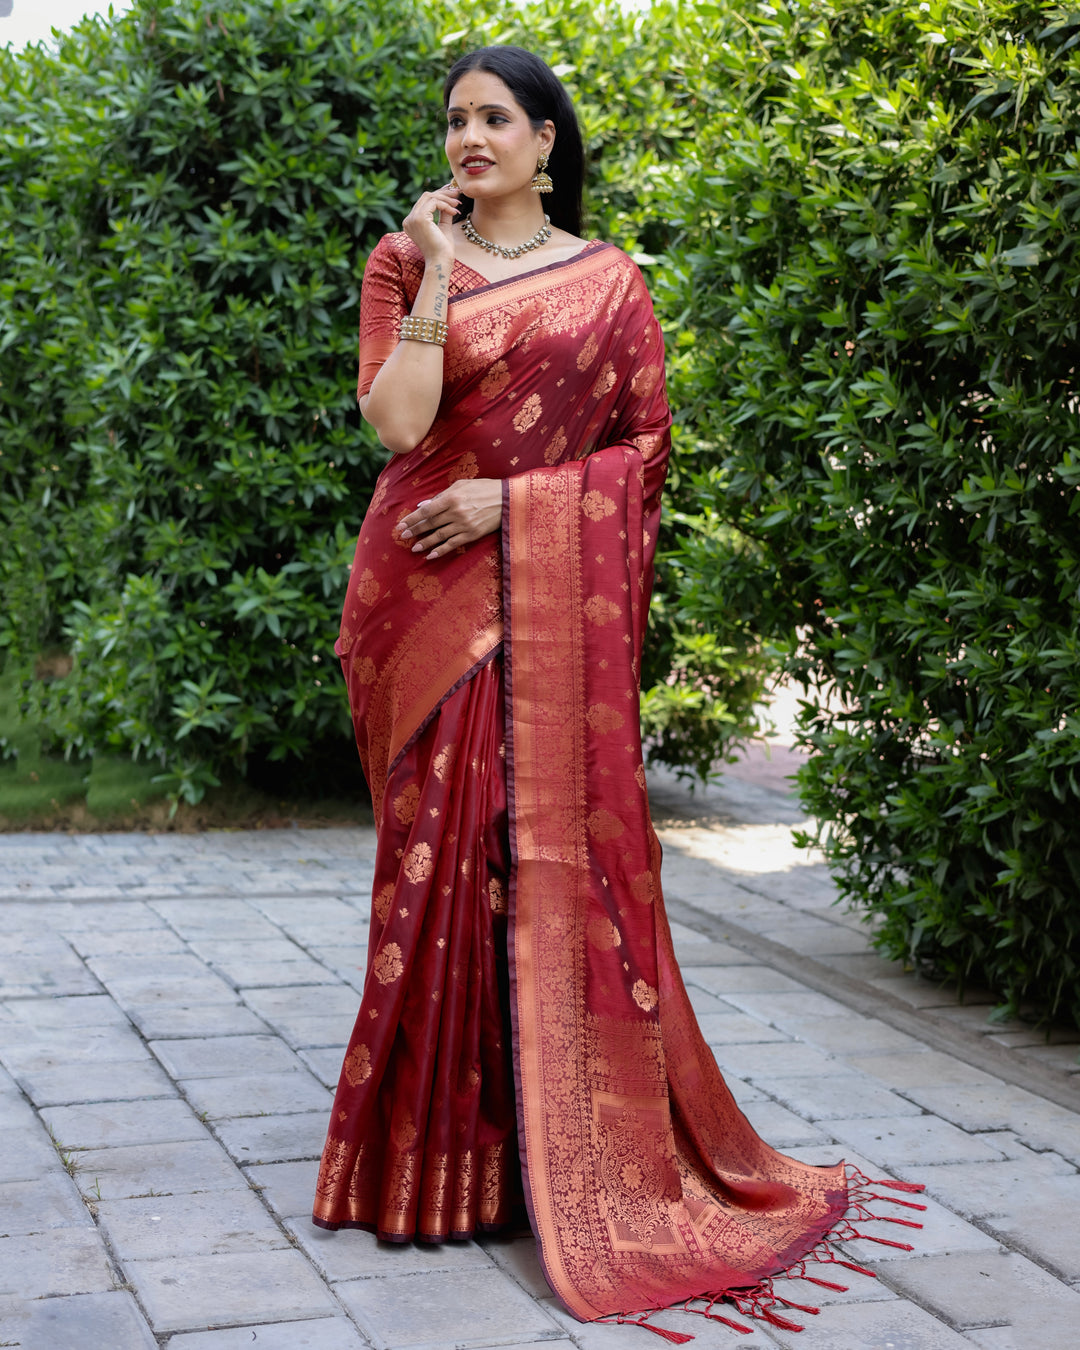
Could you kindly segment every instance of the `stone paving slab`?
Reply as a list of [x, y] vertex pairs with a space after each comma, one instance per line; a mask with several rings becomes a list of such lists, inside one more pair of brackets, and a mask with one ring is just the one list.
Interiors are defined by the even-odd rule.
[[867, 1350], [937, 1350], [963, 1350], [971, 1344], [967, 1339], [913, 1302], [898, 1300], [886, 1302], [871, 1302], [839, 1308], [830, 1307], [826, 1314], [806, 1320], [804, 1330], [798, 1333], [776, 1331], [772, 1333], [773, 1343], [785, 1350], [854, 1350], [858, 1347]]
[[203, 1078], [182, 1080], [179, 1084], [195, 1110], [212, 1120], [228, 1117], [254, 1116], [304, 1112], [321, 1109], [329, 1111], [333, 1095], [307, 1071], [235, 1075], [227, 1078]]
[[242, 1006], [237, 996], [232, 996], [232, 990], [228, 1002], [213, 1002], [185, 1003], [182, 998], [178, 1002], [159, 1001], [147, 1005], [127, 1003], [125, 1009], [132, 1022], [147, 1040], [159, 1040], [171, 1037], [182, 1038], [258, 1034], [266, 1031], [266, 1024], [247, 1007]]
[[1061, 1279], [1073, 1282], [1080, 1282], [1080, 1223], [1076, 1220], [1080, 1209], [1080, 1177], [1072, 1175], [1059, 1177], [1051, 1186], [1033, 1194], [1016, 1196], [1009, 1212], [983, 1219], [985, 1229], [1006, 1244], [1032, 1259]]
[[1019, 1206], [1048, 1192], [1056, 1194], [1063, 1178], [1076, 1177], [1077, 1169], [1058, 1155], [1051, 1153], [1029, 1153], [1021, 1157], [992, 1162], [969, 1162], [920, 1168], [896, 1164], [892, 1170], [902, 1179], [914, 1181], [916, 1172], [927, 1193], [958, 1214], [971, 1220], [986, 1223], [1009, 1215]]
[[317, 1158], [321, 1153], [327, 1130], [328, 1118], [324, 1110], [281, 1115], [223, 1119], [215, 1122], [215, 1133], [234, 1160], [242, 1165], [293, 1161]]
[[102, 1065], [70, 1064], [54, 1068], [12, 1073], [19, 1085], [36, 1107], [64, 1106], [75, 1103], [126, 1100], [170, 1095], [174, 1090], [171, 1082], [151, 1057], [133, 1061], [113, 1061]]
[[921, 1115], [894, 1115], [885, 1117], [830, 1119], [827, 1126], [834, 1137], [856, 1148], [881, 1168], [899, 1165], [1000, 1161], [1003, 1156], [1002, 1151], [978, 1136], [969, 1134], [936, 1117]]
[[130, 1261], [125, 1269], [156, 1333], [199, 1330], [221, 1325], [247, 1325], [258, 1321], [303, 1320], [336, 1313], [339, 1308], [323, 1281], [299, 1252], [273, 1250], [212, 1255], [174, 1256], [159, 1260]]
[[778, 1102], [763, 1095], [763, 1099], [755, 1100], [738, 1099], [742, 1111], [756, 1131], [774, 1147], [780, 1150], [811, 1144], [832, 1145], [830, 1136], [812, 1123], [788, 1110]]
[[324, 1086], [331, 1089], [336, 1089], [340, 1074], [343, 1052], [341, 1047], [307, 1050], [298, 1051], [298, 1057]]
[[103, 956], [142, 954], [147, 955], [182, 954], [185, 950], [184, 940], [163, 924], [159, 927], [137, 930], [125, 929], [103, 932], [95, 929], [69, 932], [68, 938], [74, 950], [83, 958]]
[[0, 1112], [0, 1127], [3, 1131], [3, 1146], [0, 1150], [0, 1183], [22, 1182], [45, 1176], [55, 1169], [56, 1152], [48, 1135], [40, 1126], [33, 1112], [25, 1108], [25, 1103], [17, 1101], [9, 1111]]
[[34, 1233], [57, 1228], [93, 1227], [93, 1223], [71, 1178], [65, 1173], [55, 1172], [32, 1181], [0, 1182], [0, 1225], [5, 1236]]
[[42, 1111], [42, 1118], [58, 1143], [68, 1150], [92, 1150], [128, 1145], [170, 1143], [208, 1138], [207, 1130], [184, 1101], [175, 1097], [116, 1102], [86, 1103], [73, 1106], [47, 1108]]
[[455, 1272], [434, 1272], [410, 1275], [387, 1275], [379, 1280], [357, 1280], [338, 1284], [335, 1290], [347, 1309], [355, 1316], [360, 1327], [381, 1350], [448, 1342], [461, 1347], [528, 1344], [560, 1338], [560, 1329], [544, 1308], [498, 1269], [493, 1267], [468, 1271], [466, 1300], [459, 1297], [463, 1277]]
[[228, 1078], [243, 1074], [273, 1074], [301, 1072], [303, 1067], [297, 1057], [274, 1036], [265, 1034], [151, 1041], [149, 1047], [173, 1080], [196, 1078]]
[[[128, 1026], [128, 1019], [109, 995], [101, 994], [40, 998], [25, 998], [11, 1001], [3, 1005], [7, 1019], [24, 1027], [39, 1030], [50, 1028], [75, 1029], [103, 1025]], [[0, 990], [0, 997], [8, 996]]]
[[1029, 1322], [1042, 1318], [1051, 1308], [1070, 1314], [1074, 1331], [1080, 1331], [1080, 1293], [1066, 1287], [1019, 1253], [1001, 1251], [959, 1254], [910, 1260], [889, 1270], [892, 1284], [958, 1330], [1016, 1321]]
[[229, 1189], [191, 1194], [181, 1194], [103, 1201], [95, 1205], [97, 1220], [120, 1262], [162, 1259], [172, 1256], [208, 1255], [289, 1247], [289, 1241], [253, 1191], [246, 1189]]
[[[488, 1271], [493, 1263], [485, 1250], [475, 1242], [451, 1242], [435, 1246], [416, 1244], [403, 1245], [380, 1243], [372, 1234], [359, 1230], [342, 1229], [335, 1232], [319, 1228], [304, 1218], [288, 1222], [287, 1227], [318, 1270], [331, 1282], [361, 1279], [372, 1276], [429, 1275], [446, 1272], [462, 1272], [460, 1279], [471, 1281], [474, 1271]], [[551, 1292], [544, 1288], [544, 1296]]]
[[329, 1317], [311, 1321], [301, 1321], [230, 1328], [171, 1336], [166, 1343], [168, 1350], [252, 1350], [253, 1346], [260, 1350], [368, 1350], [369, 1344], [345, 1317]]
[[909, 1115], [922, 1117], [923, 1113], [920, 1106], [882, 1087], [862, 1075], [829, 1075], [825, 1078], [799, 1076], [757, 1079], [758, 1086], [789, 1109], [809, 1120], [818, 1122], [848, 1119]]
[[252, 1185], [258, 1187], [268, 1205], [282, 1218], [290, 1219], [299, 1217], [309, 1221], [313, 1205], [314, 1189], [318, 1168], [318, 1159], [252, 1166], [245, 1171]]
[[[557, 1343], [583, 1350], [646, 1350], [639, 1327], [577, 1324], [549, 1296], [531, 1236], [430, 1247], [383, 1245], [362, 1231], [325, 1232], [309, 1223], [315, 1173], [341, 1053], [355, 1019], [366, 963], [373, 832], [370, 828], [249, 834], [0, 837], [5, 873], [0, 892], [0, 959], [18, 983], [0, 992], [0, 1182], [0, 1272], [14, 1271], [21, 1297], [0, 1297], [0, 1340], [47, 1349], [304, 1350]], [[1044, 1096], [1037, 1085], [1069, 1078], [1070, 1037], [1045, 1045], [1022, 1026], [989, 1024], [990, 996], [974, 990], [968, 1003], [874, 955], [858, 916], [833, 908], [834, 886], [820, 863], [790, 846], [798, 805], [747, 782], [724, 797], [667, 792], [665, 891], [674, 898], [673, 931], [693, 1004], [737, 1100], [767, 1139], [811, 1164], [846, 1159], [870, 1176], [893, 1175], [928, 1185], [923, 1231], [873, 1224], [866, 1233], [911, 1240], [911, 1251], [851, 1238], [843, 1255], [878, 1272], [878, 1281], [844, 1272], [845, 1293], [792, 1283], [790, 1297], [823, 1308], [799, 1334], [754, 1322], [745, 1337], [690, 1313], [668, 1310], [655, 1323], [696, 1337], [692, 1349], [950, 1350], [963, 1345], [995, 1350], [1074, 1350], [1079, 1277], [1080, 1115], [1065, 1092]], [[1039, 1067], [1022, 1087], [999, 1077], [1000, 1055]], [[896, 1026], [875, 1015], [875, 997], [910, 1011]], [[76, 1171], [72, 1180], [44, 1127], [49, 1126]], [[1036, 1323], [1043, 1339], [1025, 1342], [1025, 1317]], [[992, 1281], [993, 1298], [978, 1299], [979, 1279]], [[816, 961], [817, 983], [799, 978]]]
[[76, 1037], [67, 1029], [47, 1029], [27, 1028], [20, 1025], [0, 1036], [5, 1065], [10, 1073], [32, 1072], [77, 1065], [106, 1065], [120, 1061], [150, 1061], [145, 1044], [130, 1026], [108, 1026], [81, 1029]]
[[21, 1346], [25, 1350], [156, 1350], [157, 1342], [141, 1314], [130, 1292], [119, 1290], [34, 1300], [23, 1304], [18, 1319], [8, 1323], [0, 1316], [0, 1335], [4, 1338], [2, 1343]]
[[215, 1140], [208, 1140], [119, 1147], [77, 1153], [76, 1181], [83, 1195], [93, 1200], [124, 1198], [152, 1194], [164, 1195], [204, 1190], [242, 1189], [247, 1182]]
[[0, 1237], [0, 1267], [3, 1291], [27, 1298], [55, 1298], [67, 1295], [108, 1291], [115, 1285], [114, 1273], [101, 1237], [93, 1225], [59, 1228], [44, 1232]]

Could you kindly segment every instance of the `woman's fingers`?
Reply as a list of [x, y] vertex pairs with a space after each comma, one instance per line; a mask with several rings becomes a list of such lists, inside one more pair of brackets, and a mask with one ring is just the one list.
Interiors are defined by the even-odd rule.
[[400, 522], [400, 537], [404, 540], [414, 539], [413, 552], [427, 551], [427, 559], [437, 558], [499, 529], [501, 523], [502, 493], [501, 481], [496, 479], [463, 480], [432, 499], [422, 502]]
[[446, 185], [420, 195], [401, 227], [421, 248], [425, 237], [430, 238], [433, 229], [439, 232], [439, 236], [445, 238], [448, 234], [460, 205], [460, 192]]

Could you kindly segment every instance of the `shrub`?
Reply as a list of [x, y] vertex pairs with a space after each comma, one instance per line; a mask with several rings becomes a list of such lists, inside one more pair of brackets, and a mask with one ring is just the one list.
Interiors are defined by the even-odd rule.
[[815, 751], [801, 777], [803, 797], [845, 894], [879, 917], [878, 942], [887, 951], [956, 978], [987, 981], [1013, 1009], [1030, 1002], [1049, 1015], [1080, 1017], [1080, 731], [1077, 322], [1080, 315], [1080, 46], [1080, 16], [1049, 5], [990, 2], [869, 5], [838, 0], [795, 0], [785, 7], [760, 6], [740, 35], [727, 12], [712, 6], [703, 41], [718, 55], [713, 87], [729, 86], [727, 104], [703, 124], [682, 191], [684, 297], [698, 335], [694, 373], [707, 424], [727, 452], [696, 479], [703, 522], [735, 526], [754, 546], [717, 557], [692, 539], [683, 550], [692, 586], [682, 605], [709, 628], [733, 606], [752, 615], [759, 633], [785, 639], [807, 688], [834, 683], [843, 708], [810, 707], [803, 739]]
[[[408, 0], [361, 7], [338, 0], [262, 0], [258, 3], [142, 0], [110, 27], [87, 23], [52, 57], [40, 50], [0, 60], [5, 229], [0, 247], [0, 376], [7, 400], [0, 414], [0, 514], [7, 543], [1, 562], [0, 642], [24, 671], [42, 648], [66, 643], [76, 659], [70, 678], [35, 685], [29, 711], [67, 753], [127, 752], [164, 763], [175, 791], [193, 802], [225, 773], [246, 773], [271, 787], [276, 764], [295, 790], [358, 777], [346, 710], [330, 647], [357, 528], [385, 454], [355, 416], [355, 322], [362, 263], [380, 233], [396, 228], [419, 191], [442, 172], [439, 96], [444, 70], [461, 47], [519, 37], [555, 55], [571, 84], [578, 80], [595, 181], [594, 224], [646, 260], [668, 237], [640, 199], [691, 125], [683, 84], [668, 77], [683, 56], [638, 14], [547, 1], [493, 23], [479, 5], [454, 13], [455, 34]], [[746, 647], [749, 675], [714, 654], [706, 671], [676, 655], [700, 634], [685, 635], [661, 581], [659, 633], [648, 674], [658, 757], [707, 764], [727, 737], [747, 728], [758, 657]]]

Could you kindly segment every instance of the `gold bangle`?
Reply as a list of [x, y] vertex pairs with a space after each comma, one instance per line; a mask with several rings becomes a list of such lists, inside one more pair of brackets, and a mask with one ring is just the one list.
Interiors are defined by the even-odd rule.
[[419, 317], [410, 315], [402, 318], [399, 336], [401, 340], [413, 340], [445, 346], [448, 338], [448, 326], [445, 321], [428, 317]]

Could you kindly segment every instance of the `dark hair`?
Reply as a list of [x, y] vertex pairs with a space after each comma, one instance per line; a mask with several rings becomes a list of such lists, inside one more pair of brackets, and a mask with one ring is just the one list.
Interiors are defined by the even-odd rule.
[[[555, 139], [548, 167], [554, 186], [552, 193], [543, 197], [544, 208], [554, 225], [578, 236], [582, 228], [582, 199], [584, 179], [584, 148], [576, 114], [566, 89], [548, 66], [534, 54], [514, 45], [498, 45], [478, 49], [460, 58], [447, 75], [443, 91], [444, 107], [448, 107], [453, 88], [464, 75], [475, 70], [493, 74], [503, 81], [537, 130], [549, 119], [555, 127]], [[462, 196], [462, 214], [472, 210], [472, 200]]]

